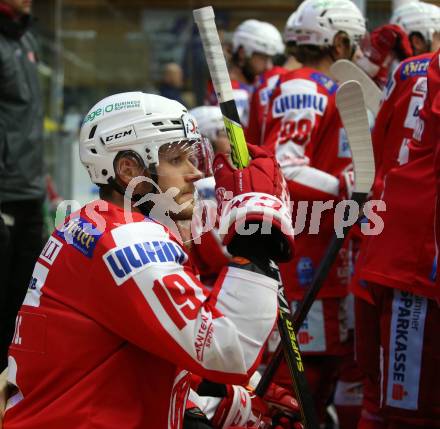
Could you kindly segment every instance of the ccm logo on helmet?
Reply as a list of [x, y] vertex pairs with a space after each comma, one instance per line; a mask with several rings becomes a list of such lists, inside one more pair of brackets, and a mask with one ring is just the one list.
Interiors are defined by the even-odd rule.
[[132, 140], [132, 138], [137, 136], [136, 135], [135, 130], [133, 126], [131, 126], [126, 128], [118, 130], [117, 132], [112, 132], [111, 134], [105, 135], [102, 137], [106, 145], [118, 144], [127, 140]]

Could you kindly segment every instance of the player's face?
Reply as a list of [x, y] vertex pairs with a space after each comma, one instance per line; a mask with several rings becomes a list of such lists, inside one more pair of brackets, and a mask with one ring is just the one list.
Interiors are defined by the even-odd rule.
[[194, 182], [202, 178], [202, 173], [193, 165], [193, 158], [191, 150], [186, 143], [180, 143], [171, 146], [162, 151], [159, 151], [159, 164], [157, 168], [158, 184], [162, 192], [166, 192], [169, 188], [177, 188], [180, 192], [173, 198], [179, 206], [180, 205], [187, 203], [185, 208], [178, 213], [171, 212], [170, 215], [173, 220], [190, 220], [193, 213], [195, 202], [195, 198], [194, 194], [195, 190]]
[[421, 34], [416, 32], [417, 33], [412, 33], [410, 36], [410, 41], [413, 51], [414, 55], [420, 55], [429, 52], [430, 50], [429, 44]]
[[3, 2], [11, 6], [15, 12], [19, 13], [20, 14], [30, 14], [32, 5], [32, 0], [3, 0]]
[[440, 32], [435, 32], [433, 35], [431, 45], [431, 52], [435, 52], [440, 49]]
[[249, 64], [251, 69], [254, 74], [254, 75], [258, 75], [268, 70], [273, 66], [271, 57], [265, 54], [259, 53], [253, 53], [251, 57], [249, 59]]

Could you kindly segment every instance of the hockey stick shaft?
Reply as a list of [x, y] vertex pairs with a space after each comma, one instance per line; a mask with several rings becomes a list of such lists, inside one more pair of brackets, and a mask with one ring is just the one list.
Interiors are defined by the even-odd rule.
[[[192, 11], [199, 30], [210, 73], [223, 116], [226, 129], [231, 145], [233, 162], [239, 169], [247, 166], [249, 162], [249, 153], [233, 96], [232, 88], [227, 68], [215, 23], [215, 17], [212, 7], [206, 7]], [[284, 298], [282, 285], [280, 283], [279, 294], [279, 309], [278, 326], [284, 347], [284, 351], [300, 407], [305, 429], [318, 429], [319, 427], [314, 409], [314, 403], [309, 391], [294, 330], [292, 329], [286, 316], [289, 310]]]
[[231, 154], [233, 163], [238, 168], [243, 168], [248, 165], [250, 158], [243, 130], [233, 95], [232, 87], [227, 67], [215, 22], [215, 15], [212, 7], [208, 6], [200, 9], [193, 10], [194, 19], [198, 27], [202, 41], [203, 47], [209, 70], [221, 111], [222, 111], [224, 123], [231, 146]]

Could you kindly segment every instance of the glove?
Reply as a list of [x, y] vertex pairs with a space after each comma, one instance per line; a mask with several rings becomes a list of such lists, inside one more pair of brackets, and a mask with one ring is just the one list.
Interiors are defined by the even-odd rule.
[[372, 77], [381, 88], [385, 86], [389, 72], [389, 68], [394, 58], [401, 61], [408, 57], [413, 55], [411, 45], [407, 35], [400, 26], [393, 24], [388, 24], [377, 28], [371, 33], [370, 38], [363, 43], [362, 49], [364, 56], [357, 60], [357, 64], [368, 74]]
[[263, 399], [268, 406], [268, 414], [272, 420], [272, 429], [302, 429], [303, 427], [300, 422], [301, 420], [299, 406], [295, 398], [290, 394], [288, 390], [273, 383], [271, 383]]
[[226, 389], [226, 396], [221, 401], [211, 421], [214, 428], [217, 429], [228, 429], [232, 426], [246, 426], [250, 420], [252, 415], [251, 397], [248, 391], [244, 387], [235, 385], [225, 385]]
[[216, 194], [220, 216], [219, 229], [220, 237], [230, 253], [235, 256], [243, 256], [253, 260], [253, 257], [271, 259], [277, 262], [286, 262], [290, 260], [293, 254], [293, 243], [294, 233], [292, 223], [289, 196], [286, 184], [274, 156], [269, 155], [265, 150], [253, 145], [247, 145], [253, 159], [247, 167], [240, 170], [232, 168], [224, 154], [218, 154], [214, 161], [214, 174], [216, 182]]
[[[301, 422], [300, 410], [298, 403], [288, 390], [272, 382], [268, 388], [263, 398], [252, 396], [252, 407], [254, 416], [257, 422], [260, 420], [264, 422], [266, 426], [275, 429], [303, 429]], [[262, 376], [256, 371], [250, 379], [248, 389], [252, 392], [256, 388]]]

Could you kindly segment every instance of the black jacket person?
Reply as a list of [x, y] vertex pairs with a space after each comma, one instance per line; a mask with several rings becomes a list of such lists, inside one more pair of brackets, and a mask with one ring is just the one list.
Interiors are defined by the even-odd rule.
[[43, 118], [42, 97], [38, 80], [36, 46], [35, 40], [28, 30], [31, 22], [30, 9], [31, 2], [22, 0], [0, 0], [0, 206], [3, 219], [9, 231], [9, 243], [6, 249], [6, 256], [0, 262], [0, 270], [2, 277], [0, 284], [0, 367], [5, 367], [7, 348], [13, 333], [16, 313], [24, 297], [36, 258], [41, 250], [43, 221], [42, 208], [45, 190], [43, 168]]

